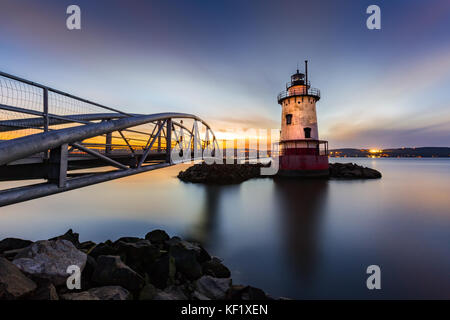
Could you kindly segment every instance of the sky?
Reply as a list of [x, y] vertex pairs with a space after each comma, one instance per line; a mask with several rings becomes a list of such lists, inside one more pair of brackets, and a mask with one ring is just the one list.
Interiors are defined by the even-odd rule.
[[[265, 129], [280, 128], [281, 108], [277, 103], [276, 97], [298, 65], [303, 70], [303, 60], [308, 59], [309, 78], [313, 87], [321, 89], [321, 98], [317, 105], [320, 138], [329, 141], [330, 149], [343, 147], [372, 148], [436, 146], [450, 147], [450, 0], [418, 1], [414, 0], [296, 1], [233, 0], [221, 1], [179, 0], [150, 1], [124, 0], [69, 1], [61, 0], [0, 0], [0, 70], [68, 92], [124, 111], [137, 113], [178, 112], [192, 113], [206, 120], [218, 135], [229, 130]], [[373, 3], [381, 7], [381, 30], [369, 30], [366, 26], [366, 8]], [[67, 7], [73, 3], [81, 7], [81, 30], [66, 29]]]

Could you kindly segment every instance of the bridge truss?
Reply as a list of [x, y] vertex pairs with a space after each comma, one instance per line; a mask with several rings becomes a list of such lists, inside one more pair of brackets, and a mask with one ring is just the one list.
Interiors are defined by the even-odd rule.
[[22, 186], [11, 188], [11, 183], [0, 182], [7, 187], [0, 191], [0, 206], [4, 206], [140, 173], [173, 165], [178, 163], [209, 158], [213, 159], [222, 157], [218, 142], [213, 132], [207, 123], [195, 115], [181, 113], [133, 114], [115, 109], [33, 82], [6, 73], [0, 72], [0, 181], [20, 180]]

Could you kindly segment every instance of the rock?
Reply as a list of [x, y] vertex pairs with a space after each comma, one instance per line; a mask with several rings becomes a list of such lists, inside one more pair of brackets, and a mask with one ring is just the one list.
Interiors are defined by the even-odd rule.
[[158, 289], [156, 294], [154, 298], [154, 300], [187, 300], [186, 296], [180, 288], [175, 286], [170, 286], [163, 291]]
[[167, 248], [171, 248], [170, 247], [178, 244], [183, 241], [180, 237], [175, 236], [165, 241], [165, 245]]
[[232, 286], [229, 295], [232, 300], [271, 300], [271, 298], [262, 290], [261, 289], [249, 286], [241, 286], [237, 285], [239, 286]]
[[193, 280], [197, 279], [202, 276], [202, 268], [197, 259], [197, 255], [196, 250], [192, 248], [181, 243], [177, 244], [172, 246], [171, 245], [169, 253], [175, 260], [176, 269], [190, 279]]
[[21, 249], [27, 247], [33, 243], [32, 241], [19, 239], [17, 238], [6, 238], [0, 241], [0, 253], [2, 253], [6, 251]]
[[212, 259], [212, 258], [206, 250], [200, 245], [199, 246], [200, 250], [201, 251], [197, 252], [197, 260], [201, 263], [203, 263]]
[[205, 275], [209, 275], [213, 277], [220, 278], [228, 278], [232, 275], [231, 274], [229, 270], [226, 266], [222, 264], [221, 260], [214, 256], [211, 260], [204, 262], [202, 266], [203, 272]]
[[145, 239], [150, 241], [151, 243], [162, 244], [166, 241], [170, 239], [170, 238], [166, 232], [162, 230], [156, 229], [158, 230], [154, 230], [146, 234]]
[[202, 294], [197, 291], [194, 291], [192, 294], [192, 298], [198, 300], [204, 300], [202, 301], [208, 300], [212, 300], [206, 296]]
[[124, 288], [120, 286], [103, 286], [105, 287], [100, 287], [89, 289], [88, 292], [92, 295], [96, 297], [100, 300], [130, 300], [132, 296], [131, 295], [129, 291]]
[[156, 287], [149, 283], [144, 286], [139, 295], [139, 300], [153, 300], [157, 293], [157, 291]]
[[88, 291], [84, 291], [82, 292], [66, 293], [61, 295], [61, 299], [64, 300], [100, 300], [100, 299]]
[[55, 286], [65, 284], [68, 276], [67, 268], [72, 265], [77, 265], [82, 271], [85, 265], [87, 257], [86, 254], [80, 251], [70, 242], [66, 240], [56, 240], [52, 241], [46, 240], [41, 241], [37, 241], [18, 254], [13, 261], [14, 264], [25, 273], [37, 278], [49, 279]]
[[140, 290], [144, 285], [144, 279], [137, 273], [129, 267], [123, 263], [119, 256], [112, 256], [106, 255], [108, 256], [99, 256], [97, 260], [97, 266], [92, 276], [92, 280], [97, 283], [103, 285], [116, 285], [124, 287], [132, 292], [136, 292]]
[[330, 178], [351, 179], [375, 179], [383, 177], [380, 172], [376, 170], [351, 163], [332, 163], [334, 164], [329, 164]]
[[97, 262], [96, 261], [93, 257], [88, 255], [87, 257], [86, 264], [83, 270], [82, 269], [81, 280], [81, 288], [85, 290], [91, 288], [93, 285], [91, 280], [94, 272], [97, 266]]
[[[212, 184], [231, 184], [240, 183], [251, 178], [260, 177], [260, 168], [271, 164], [217, 164], [207, 165], [206, 162], [189, 167], [187, 170], [179, 172], [178, 177], [181, 180], [186, 182]], [[371, 168], [367, 168], [351, 163], [335, 163], [329, 165], [329, 178], [354, 179], [375, 179], [383, 177], [380, 172]]]
[[144, 239], [142, 239], [137, 237], [122, 237], [120, 238], [114, 242], [114, 246], [115, 245], [119, 242], [131, 243], [135, 243], [140, 241]]
[[146, 272], [159, 256], [160, 252], [159, 248], [153, 245], [147, 240], [140, 240], [135, 243], [128, 243], [120, 241], [115, 245], [117, 252], [121, 257], [122, 260], [130, 267], [142, 275]]
[[60, 240], [65, 240], [69, 241], [77, 247], [80, 245], [79, 238], [79, 234], [72, 231], [72, 229], [69, 229], [66, 233], [60, 236], [49, 239], [49, 241]]
[[33, 293], [30, 298], [30, 300], [59, 300], [59, 297], [55, 286], [48, 280], [39, 280], [38, 283], [38, 287]]
[[151, 283], [155, 285], [158, 288], [163, 289], [169, 285], [173, 284], [175, 281], [176, 268], [175, 259], [171, 256], [169, 254], [165, 254], [156, 261], [150, 270], [149, 275]]
[[199, 293], [209, 298], [214, 300], [218, 300], [225, 299], [227, 293], [231, 286], [231, 279], [223, 278], [215, 278], [207, 275], [202, 277], [196, 281], [196, 288]]
[[81, 250], [86, 253], [88, 252], [96, 246], [96, 243], [95, 243], [91, 241], [86, 241], [81, 243], [76, 247], [80, 250]]
[[20, 299], [25, 297], [33, 292], [37, 287], [36, 283], [28, 278], [11, 262], [4, 258], [0, 257], [0, 300], [11, 300]]
[[208, 253], [200, 244], [192, 242], [185, 241], [178, 237], [172, 237], [171, 239], [166, 241], [165, 244], [169, 251], [171, 247], [175, 246], [179, 246], [183, 247], [187, 250], [192, 250], [196, 253], [196, 257], [198, 262], [201, 263], [211, 260], [211, 256]]
[[116, 255], [118, 254], [118, 250], [108, 243], [101, 243], [97, 245], [89, 251], [88, 252], [89, 255], [96, 259], [101, 255]]
[[211, 164], [209, 165], [203, 162], [190, 167], [187, 170], [179, 172], [178, 177], [181, 181], [196, 183], [219, 184], [231, 184], [240, 183], [251, 178], [260, 177], [260, 167], [269, 166], [270, 164], [217, 164]]
[[14, 259], [17, 255], [18, 254], [23, 251], [23, 250], [27, 248], [25, 247], [26, 248], [16, 249], [5, 251], [3, 253], [3, 257], [11, 261], [14, 260]]
[[[12, 238], [3, 239], [0, 244], [4, 250], [0, 255], [0, 299], [62, 300], [127, 300], [133, 298], [141, 300], [214, 300], [223, 299], [256, 300], [271, 299], [263, 290], [247, 286], [232, 286], [230, 271], [219, 258], [211, 257], [200, 244], [175, 237], [170, 238], [164, 230], [154, 230], [146, 234], [146, 239], [134, 237], [122, 237], [114, 242], [108, 240], [97, 245], [91, 241], [79, 242], [79, 235], [70, 230], [63, 235], [47, 240], [34, 242]], [[65, 286], [68, 277], [67, 268], [72, 265], [77, 265], [81, 270], [81, 290], [71, 290]], [[352, 171], [362, 171], [357, 168]]]

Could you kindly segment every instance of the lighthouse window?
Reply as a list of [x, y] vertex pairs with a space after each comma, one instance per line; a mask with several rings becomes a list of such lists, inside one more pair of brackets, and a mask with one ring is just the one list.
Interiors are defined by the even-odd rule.
[[304, 127], [305, 138], [311, 138], [311, 128], [307, 127], [305, 129]]
[[286, 124], [289, 125], [291, 124], [292, 120], [292, 114], [287, 114], [286, 117]]

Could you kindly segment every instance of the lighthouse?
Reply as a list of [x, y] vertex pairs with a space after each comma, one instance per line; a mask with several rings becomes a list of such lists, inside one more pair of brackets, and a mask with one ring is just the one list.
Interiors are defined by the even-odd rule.
[[329, 175], [328, 156], [328, 142], [319, 139], [316, 109], [316, 102], [320, 100], [320, 92], [317, 88], [312, 88], [308, 79], [308, 68], [307, 61], [305, 61], [305, 73], [300, 73], [298, 69], [291, 77], [291, 81], [286, 84], [286, 89], [279, 94], [277, 99], [282, 108], [279, 166], [279, 175], [286, 176], [320, 177]]

